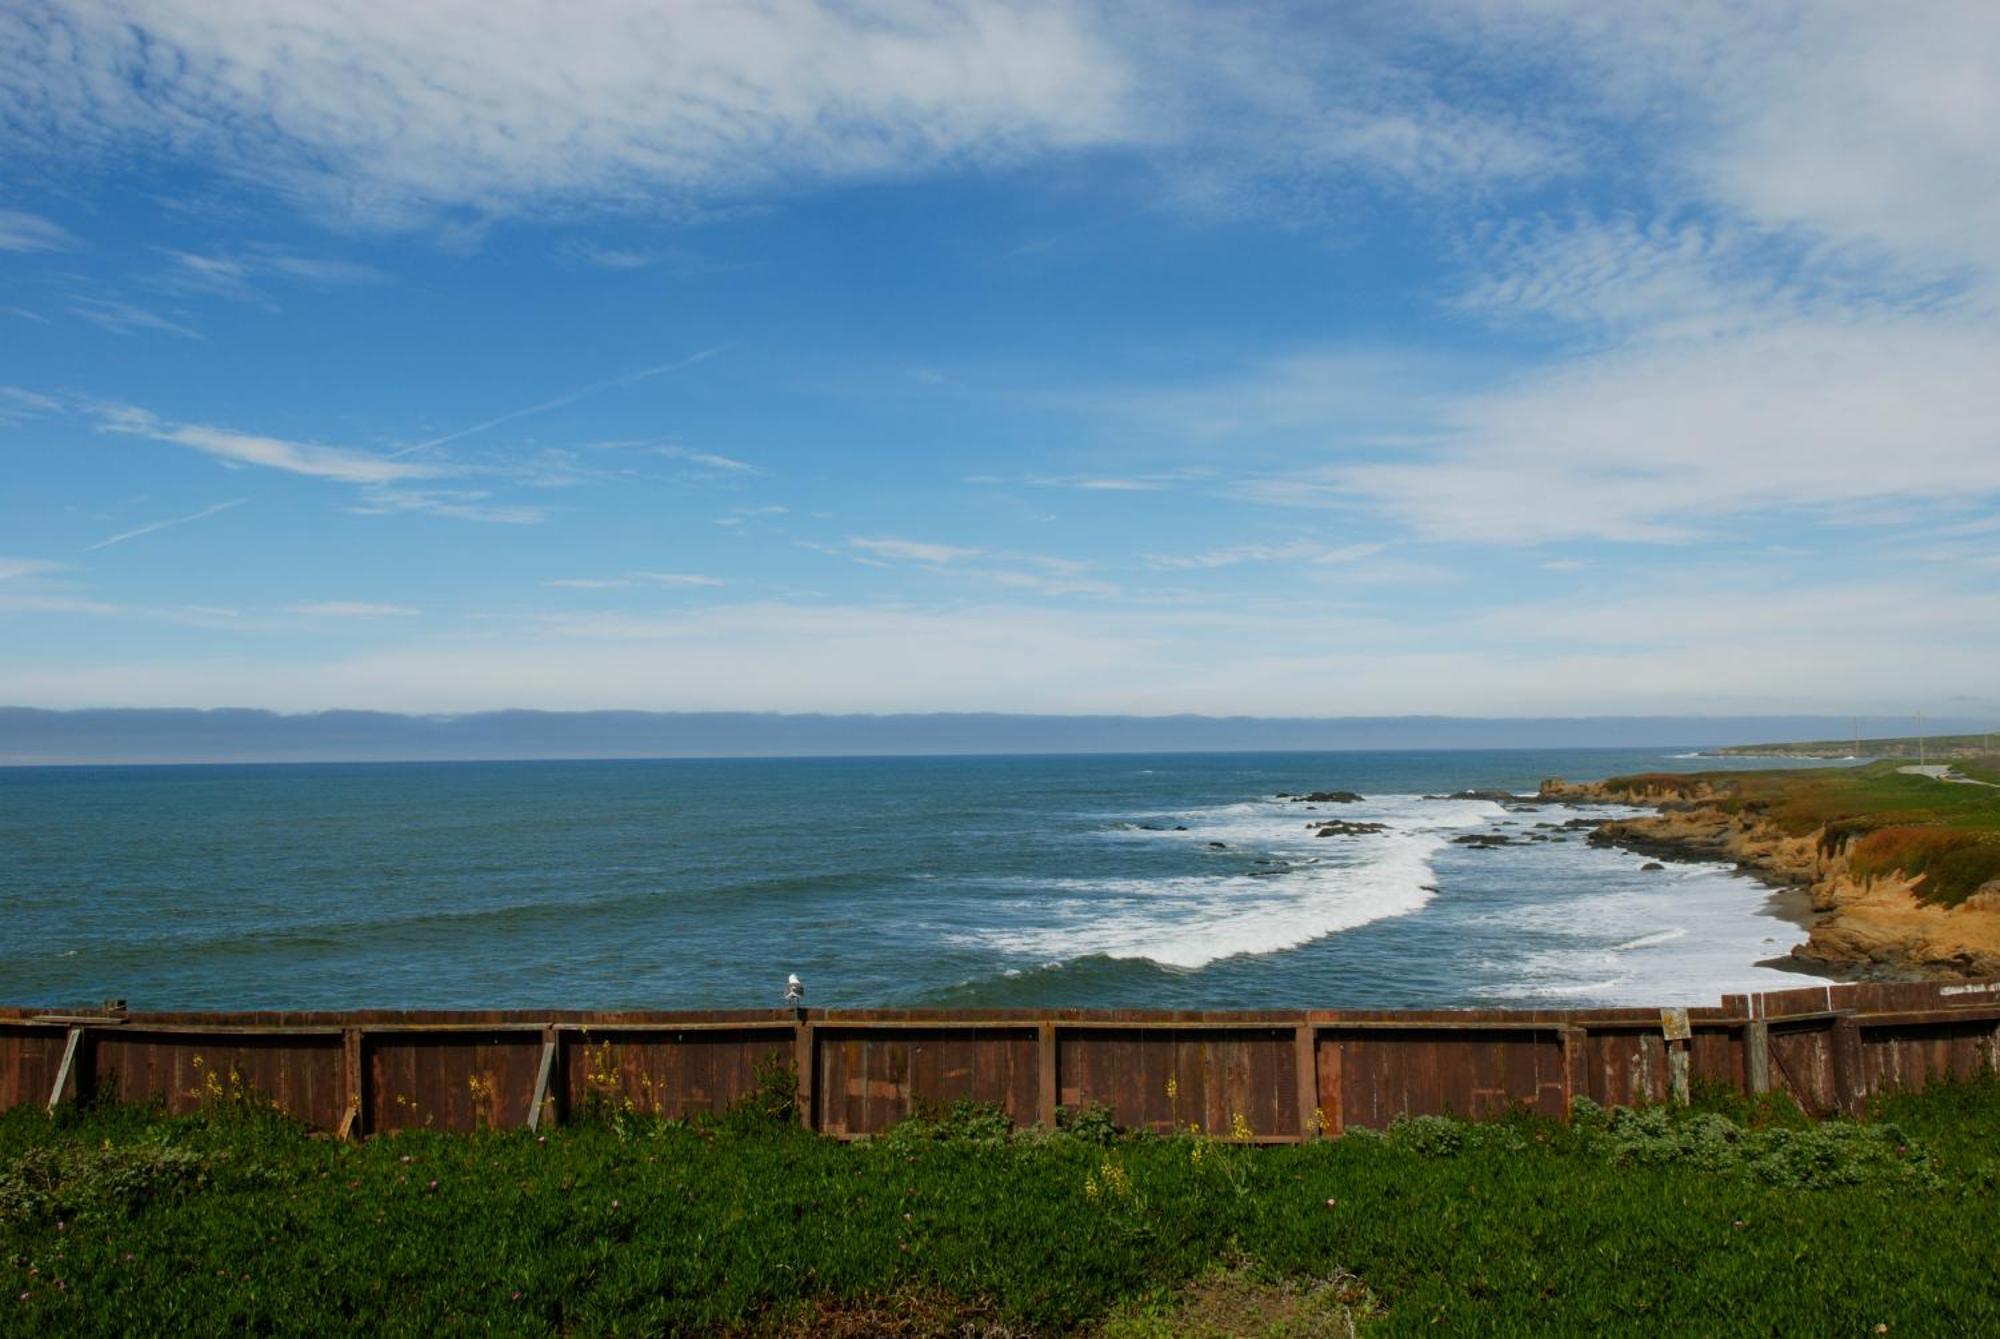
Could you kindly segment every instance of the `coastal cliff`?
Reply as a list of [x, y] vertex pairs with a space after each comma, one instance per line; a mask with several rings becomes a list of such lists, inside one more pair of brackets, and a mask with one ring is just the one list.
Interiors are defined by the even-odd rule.
[[1564, 803], [1650, 805], [1660, 809], [1655, 816], [1607, 821], [1593, 830], [1589, 839], [1662, 859], [1725, 861], [1775, 887], [1801, 890], [1818, 916], [1792, 955], [1803, 963], [1870, 978], [1949, 978], [2000, 975], [2000, 878], [1990, 873], [2000, 862], [2000, 849], [1980, 830], [1942, 824], [1897, 822], [1910, 815], [1893, 813], [1822, 814], [1784, 792], [1785, 773], [1765, 773], [1746, 786], [1747, 776], [1641, 776], [1582, 783], [1544, 781], [1541, 797]]

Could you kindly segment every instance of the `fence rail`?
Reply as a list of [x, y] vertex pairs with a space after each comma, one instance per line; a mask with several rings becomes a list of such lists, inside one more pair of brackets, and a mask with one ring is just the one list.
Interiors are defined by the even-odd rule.
[[1489, 1115], [1519, 1109], [1559, 1118], [1579, 1096], [1610, 1106], [1686, 1099], [1694, 1084], [1788, 1095], [1812, 1114], [1858, 1113], [1872, 1094], [2000, 1067], [2000, 982], [1842, 984], [1722, 998], [1719, 1007], [1686, 1009], [1176, 1012], [1087, 1010], [579, 1012], [360, 1011], [281, 1013], [158, 1013], [0, 1008], [0, 1108], [107, 1098], [160, 1102], [176, 1114], [252, 1094], [313, 1127], [347, 1137], [413, 1127], [459, 1130], [547, 1125], [601, 1102], [674, 1118], [721, 1111], [757, 1090], [763, 1070], [782, 1068], [796, 1079], [802, 1123], [840, 1139], [878, 1133], [925, 1107], [965, 1099], [997, 1105], [1019, 1125], [1055, 1124], [1059, 1109], [1101, 1104], [1126, 1128], [1186, 1129], [1271, 1143], [1296, 1142], [1421, 1114]]

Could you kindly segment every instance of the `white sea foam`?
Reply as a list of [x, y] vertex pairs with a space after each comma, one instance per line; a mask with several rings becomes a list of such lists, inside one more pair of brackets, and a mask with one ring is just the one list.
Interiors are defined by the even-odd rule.
[[1646, 934], [1625, 942], [1611, 946], [1611, 952], [1623, 952], [1660, 946], [1685, 937], [1687, 932], [1685, 928], [1677, 927]]
[[1504, 999], [1585, 998], [1605, 1003], [1708, 1004], [1724, 993], [1802, 985], [1800, 974], [1758, 965], [1760, 961], [1785, 955], [1806, 934], [1800, 926], [1769, 914], [1765, 889], [1718, 866], [1693, 864], [1642, 872], [1640, 858], [1624, 852], [1581, 847], [1537, 848], [1533, 857], [1547, 861], [1548, 879], [1581, 881], [1582, 892], [1494, 911], [1489, 921], [1513, 938], [1540, 946], [1483, 967], [1490, 980], [1483, 993]]
[[[1436, 895], [1430, 858], [1459, 830], [1488, 822], [1499, 809], [1483, 801], [1424, 801], [1418, 796], [1388, 796], [1348, 805], [1307, 807], [1276, 801], [1252, 801], [1139, 819], [1181, 831], [1122, 828], [1117, 839], [1173, 842], [1204, 850], [1223, 842], [1233, 866], [1228, 873], [1151, 878], [996, 880], [1014, 894], [1012, 925], [971, 930], [959, 940], [1039, 960], [1068, 960], [1093, 955], [1142, 960], [1189, 971], [1226, 957], [1283, 951], [1334, 933], [1417, 911]], [[1388, 832], [1317, 839], [1314, 822], [1335, 818], [1386, 823]], [[1235, 863], [1248, 854], [1278, 862], [1272, 873], [1254, 876]]]

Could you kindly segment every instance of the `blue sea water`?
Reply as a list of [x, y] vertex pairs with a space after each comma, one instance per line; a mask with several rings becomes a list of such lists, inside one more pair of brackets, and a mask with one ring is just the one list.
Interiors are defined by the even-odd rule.
[[[1643, 858], [1569, 839], [1480, 850], [1451, 841], [1471, 832], [1529, 833], [1580, 811], [1511, 812], [1492, 802], [1422, 798], [1469, 787], [1532, 790], [1543, 777], [1714, 767], [1714, 761], [1643, 751], [1575, 751], [379, 764], [0, 769], [0, 1003], [64, 1005], [121, 996], [135, 1008], [535, 1007], [727, 1007], [776, 1005], [788, 971], [806, 979], [810, 1003], [831, 1006], [1427, 1007], [1599, 1003], [1710, 1003], [1723, 991], [1803, 985], [1805, 978], [1756, 965], [1803, 938], [1755, 883], [1708, 864], [1642, 871]], [[1367, 799], [1308, 813], [1276, 792], [1358, 790]], [[1314, 838], [1309, 819], [1381, 821], [1382, 834]]]

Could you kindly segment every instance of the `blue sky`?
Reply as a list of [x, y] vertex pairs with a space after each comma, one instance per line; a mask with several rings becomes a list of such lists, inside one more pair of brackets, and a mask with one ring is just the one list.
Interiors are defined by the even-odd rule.
[[214, 4], [26, 1], [0, 17], [0, 701], [33, 706], [204, 705], [454, 711], [507, 706], [1283, 714], [1855, 711], [2000, 716], [2000, 61], [2000, 19], [1976, 6], [1476, 4], [1301, 6], [954, 4]]

